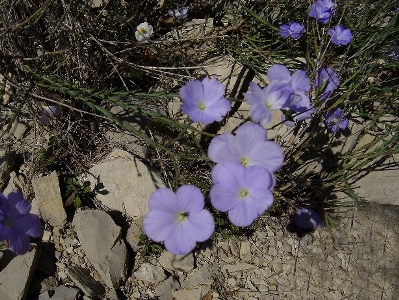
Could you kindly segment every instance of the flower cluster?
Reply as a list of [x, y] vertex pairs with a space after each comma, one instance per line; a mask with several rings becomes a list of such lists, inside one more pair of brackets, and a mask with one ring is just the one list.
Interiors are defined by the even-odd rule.
[[[329, 23], [331, 18], [335, 13], [336, 4], [330, 0], [318, 0], [313, 4], [312, 4], [308, 13], [309, 17], [314, 18], [319, 22], [325, 24]], [[337, 25], [333, 28], [330, 28], [326, 33], [331, 36], [331, 43], [338, 45], [342, 45], [344, 46], [350, 43], [353, 37], [351, 30], [346, 28], [341, 25]], [[297, 22], [291, 22], [288, 24], [284, 24], [280, 26], [280, 36], [285, 37], [290, 37], [294, 39], [298, 39], [305, 31], [305, 27]]]
[[251, 225], [255, 219], [271, 207], [273, 200], [272, 191], [275, 185], [276, 181], [273, 173], [281, 168], [283, 164], [283, 152], [280, 146], [276, 143], [266, 139], [266, 131], [262, 126], [252, 123], [247, 123], [242, 125], [238, 128], [235, 137], [232, 133], [227, 133], [217, 136], [212, 140], [208, 150], [208, 157], [217, 164], [212, 171], [212, 179], [214, 183], [210, 193], [211, 204], [218, 210], [224, 212], [228, 212], [228, 218], [235, 226], [244, 227]]
[[25, 199], [21, 193], [17, 192], [11, 192], [7, 197], [0, 193], [0, 240], [6, 240], [11, 251], [18, 255], [26, 254], [30, 247], [29, 237], [40, 237], [42, 233], [42, 227], [39, 218], [35, 215], [30, 213], [31, 208], [31, 204]]
[[310, 80], [307, 76], [307, 71], [297, 70], [291, 75], [289, 70], [285, 66], [278, 64], [274, 64], [268, 69], [267, 74], [269, 82], [268, 86], [262, 89], [259, 85], [253, 82], [250, 83], [251, 93], [244, 93], [245, 100], [250, 104], [250, 116], [254, 122], [259, 123], [263, 126], [269, 123], [272, 118], [272, 112], [276, 110], [283, 110], [292, 114], [289, 119], [286, 118], [287, 114], [283, 115], [283, 120], [286, 125], [292, 126], [295, 121], [300, 121], [311, 117], [313, 111], [313, 107], [307, 94], [311, 88]]

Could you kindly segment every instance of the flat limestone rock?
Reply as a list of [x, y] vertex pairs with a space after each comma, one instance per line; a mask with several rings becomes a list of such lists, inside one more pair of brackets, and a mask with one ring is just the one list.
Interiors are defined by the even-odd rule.
[[101, 201], [104, 205], [113, 210], [117, 210], [134, 218], [142, 218], [149, 212], [148, 205], [148, 201], [151, 194], [157, 189], [165, 186], [162, 182], [155, 172], [154, 172], [137, 158], [122, 150], [115, 150], [109, 155], [107, 160], [91, 168], [87, 177], [95, 191], [97, 200]]
[[73, 222], [73, 225], [87, 257], [101, 276], [106, 284], [111, 288], [125, 278], [125, 272], [128, 258], [128, 254], [126, 246], [120, 236], [121, 229], [116, 225], [112, 219], [106, 212], [99, 210], [86, 210], [75, 214]]
[[57, 173], [54, 170], [50, 175], [37, 178], [32, 180], [32, 184], [35, 194], [35, 200], [38, 204], [41, 215], [43, 219], [51, 225], [55, 227], [63, 227], [67, 220], [67, 216], [62, 201]]
[[23, 255], [13, 257], [10, 262], [9, 260], [13, 255], [11, 251], [7, 251], [0, 260], [0, 298], [5, 300], [10, 299], [26, 299], [27, 293], [36, 268], [40, 252], [37, 248], [33, 248], [33, 250]]

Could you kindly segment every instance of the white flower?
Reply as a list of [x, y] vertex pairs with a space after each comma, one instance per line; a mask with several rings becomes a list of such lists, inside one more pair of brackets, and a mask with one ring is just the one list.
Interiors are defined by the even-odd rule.
[[135, 32], [135, 36], [138, 41], [144, 43], [149, 41], [150, 39], [150, 37], [153, 33], [153, 27], [146, 22], [144, 22], [137, 26], [137, 31]]
[[52, 118], [56, 118], [60, 113], [61, 112], [59, 107], [57, 106], [48, 106], [43, 108], [45, 109], [44, 110], [42, 115], [40, 119], [40, 124], [48, 124]]

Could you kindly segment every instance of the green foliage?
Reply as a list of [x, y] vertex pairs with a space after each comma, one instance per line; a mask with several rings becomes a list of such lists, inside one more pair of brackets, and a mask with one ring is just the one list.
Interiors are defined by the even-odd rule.
[[160, 244], [153, 241], [148, 238], [145, 234], [141, 234], [139, 238], [138, 246], [141, 246], [142, 248], [141, 253], [140, 251], [141, 256], [149, 256], [160, 253], [161, 252], [163, 248]]
[[67, 198], [66, 202], [65, 200], [65, 205], [69, 205], [73, 203], [75, 207], [79, 207], [82, 205], [82, 201], [84, 201], [90, 199], [93, 195], [93, 193], [90, 186], [90, 182], [86, 181], [81, 184], [75, 177], [65, 177], [64, 182], [66, 186], [66, 190], [65, 195]]

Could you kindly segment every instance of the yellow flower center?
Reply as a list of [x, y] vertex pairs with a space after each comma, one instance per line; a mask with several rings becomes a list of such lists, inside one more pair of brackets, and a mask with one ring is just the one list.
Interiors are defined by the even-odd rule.
[[145, 34], [147, 33], [146, 29], [143, 27], [142, 26], [139, 30], [140, 33], [144, 35]]
[[243, 188], [242, 188], [239, 190], [239, 194], [240, 198], [244, 198], [248, 197], [249, 193], [249, 191], [247, 189]]
[[204, 102], [200, 102], [198, 105], [198, 108], [203, 111], [206, 109], [206, 104]]
[[186, 212], [179, 212], [181, 213], [177, 213], [176, 216], [176, 220], [181, 223], [182, 222], [190, 215]]
[[246, 167], [247, 165], [248, 167], [249, 161], [246, 157], [242, 157], [240, 160], [240, 163], [244, 166]]

